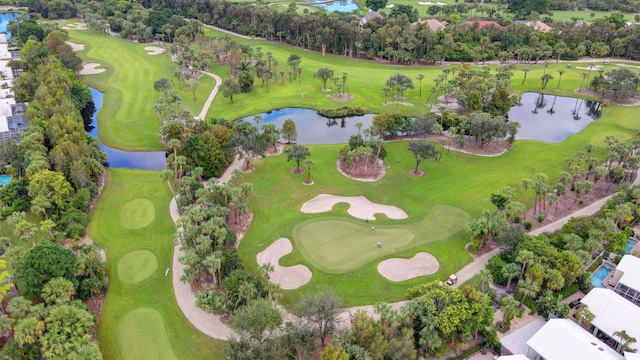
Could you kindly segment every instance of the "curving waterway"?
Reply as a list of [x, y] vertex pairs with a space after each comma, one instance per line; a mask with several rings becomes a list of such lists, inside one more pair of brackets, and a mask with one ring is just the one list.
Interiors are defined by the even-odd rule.
[[106, 151], [110, 168], [125, 168], [145, 170], [166, 170], [166, 157], [164, 151], [141, 152], [120, 150], [106, 146], [100, 140], [98, 132], [98, 115], [103, 105], [103, 93], [93, 87], [89, 87], [92, 95], [94, 107], [93, 112], [89, 107], [88, 111], [91, 112], [90, 122], [85, 123], [85, 130], [92, 136], [98, 140], [101, 149]]

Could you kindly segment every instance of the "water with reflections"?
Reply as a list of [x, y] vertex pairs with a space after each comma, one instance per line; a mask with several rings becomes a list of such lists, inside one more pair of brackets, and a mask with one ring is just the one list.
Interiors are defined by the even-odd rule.
[[9, 13], [0, 13], [0, 33], [2, 32], [6, 32], [7, 34], [6, 36], [8, 40], [11, 36], [11, 35], [8, 31], [7, 33], [7, 28], [9, 21], [13, 20], [19, 17], [22, 14], [18, 13], [11, 12]]
[[103, 104], [103, 93], [89, 86], [93, 99], [94, 109], [88, 109], [89, 114], [85, 114], [85, 130], [92, 136], [98, 139], [101, 148], [106, 151], [109, 164], [109, 167], [116, 168], [126, 168], [146, 170], [162, 170], [166, 169], [166, 159], [164, 151], [141, 152], [119, 150], [107, 146], [102, 143], [98, 135], [98, 120], [97, 116]]
[[358, 5], [352, 0], [335, 0], [337, 1], [326, 2], [322, 1], [322, 3], [316, 4], [316, 3], [321, 1], [312, 1], [307, 3], [307, 4], [318, 7], [324, 8], [328, 12], [350, 12], [354, 11], [358, 9]]
[[520, 102], [511, 108], [508, 114], [510, 121], [515, 121], [521, 124], [516, 139], [521, 140], [534, 140], [548, 142], [560, 142], [570, 135], [578, 133], [593, 121], [598, 119], [601, 114], [601, 103], [588, 100], [528, 92], [523, 94]]
[[[299, 108], [284, 108], [260, 114], [263, 118], [260, 124], [271, 122], [275, 123], [278, 128], [282, 128], [283, 123], [287, 119], [291, 119], [295, 122], [298, 135], [297, 143], [302, 144], [332, 144], [347, 143], [351, 135], [355, 135], [359, 132], [355, 125], [357, 123], [363, 123], [362, 130], [371, 126], [374, 115], [370, 114], [339, 119], [329, 119], [318, 114], [315, 110]], [[249, 122], [255, 125], [252, 115], [239, 120]]]

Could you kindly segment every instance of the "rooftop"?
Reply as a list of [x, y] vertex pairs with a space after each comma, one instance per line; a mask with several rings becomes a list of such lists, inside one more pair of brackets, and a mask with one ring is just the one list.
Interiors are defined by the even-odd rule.
[[620, 279], [619, 282], [627, 286], [640, 291], [640, 258], [628, 254], [623, 256], [616, 268], [617, 271], [621, 271], [624, 273]]
[[[616, 294], [613, 290], [601, 288], [594, 288], [582, 299], [582, 303], [588, 306], [589, 311], [595, 316], [592, 324], [608, 335], [613, 337], [614, 332], [625, 330], [629, 336], [640, 339], [640, 308], [631, 302]], [[629, 346], [640, 351], [640, 344], [634, 343]]]
[[552, 319], [527, 342], [530, 347], [547, 360], [582, 360], [586, 359], [595, 360], [621, 360], [623, 357], [588, 332], [572, 321], [568, 319]]

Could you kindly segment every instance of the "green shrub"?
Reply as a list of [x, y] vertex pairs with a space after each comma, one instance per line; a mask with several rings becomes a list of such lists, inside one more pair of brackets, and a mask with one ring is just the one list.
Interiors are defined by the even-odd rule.
[[533, 225], [531, 221], [525, 221], [524, 223], [524, 227], [527, 231], [532, 229]]
[[322, 109], [318, 110], [318, 114], [325, 117], [330, 118], [341, 118], [355, 116], [361, 116], [365, 114], [365, 109], [361, 107], [355, 107], [343, 106], [343, 107], [331, 109]]
[[520, 223], [522, 219], [520, 215], [516, 215], [513, 220], [513, 221], [515, 224], [519, 224]]
[[537, 219], [539, 223], [541, 223], [545, 220], [545, 216], [543, 215], [538, 215]]
[[502, 273], [502, 268], [507, 262], [498, 255], [494, 255], [487, 263], [486, 267], [490, 272], [492, 276], [494, 283], [501, 285], [506, 285], [507, 280]]
[[579, 285], [578, 283], [574, 283], [569, 286], [561, 290], [558, 294], [563, 299], [565, 299], [575, 293], [579, 290], [580, 290]]

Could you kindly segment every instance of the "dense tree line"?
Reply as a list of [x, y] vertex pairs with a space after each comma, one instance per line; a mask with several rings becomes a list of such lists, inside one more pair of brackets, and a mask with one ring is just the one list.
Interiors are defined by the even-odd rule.
[[[491, 26], [480, 29], [478, 25], [464, 23], [459, 15], [467, 10], [451, 6], [449, 17], [455, 14], [459, 19], [446, 19], [451, 23], [443, 30], [431, 31], [426, 24], [412, 23], [406, 15], [371, 19], [361, 30], [358, 24], [359, 19], [351, 14], [321, 12], [298, 15], [294, 6], [284, 12], [265, 4], [239, 4], [216, 0], [200, 2], [158, 3], [154, 5], [156, 9], [168, 8], [176, 15], [180, 15], [247, 35], [287, 41], [293, 45], [324, 52], [354, 57], [380, 58], [391, 62], [409, 64], [418, 62], [433, 63], [443, 59], [451, 61], [469, 61], [498, 58], [505, 61], [513, 57], [523, 61], [537, 61], [549, 58], [575, 59], [582, 56], [622, 56], [634, 59], [640, 57], [639, 26], [628, 26], [615, 15], [597, 19], [591, 26], [584, 26], [574, 21], [552, 23], [553, 31], [544, 33], [522, 24], [511, 23], [507, 20], [503, 21], [504, 29]], [[141, 39], [168, 38], [177, 36], [177, 25], [164, 26], [150, 25], [150, 18], [156, 23], [166, 19], [167, 24], [175, 19], [166, 12], [161, 17], [148, 15], [162, 10], [148, 10], [136, 4], [117, 10], [113, 4], [101, 7], [92, 2], [81, 10], [97, 23], [107, 24], [112, 29], [120, 28], [118, 19], [136, 15], [129, 23], [142, 24], [149, 29]], [[617, 46], [608, 47], [615, 39]], [[180, 32], [190, 32], [186, 27]]]
[[[2, 331], [12, 330], [9, 340], [2, 349], [2, 353], [9, 358], [24, 359], [40, 358], [55, 359], [102, 359], [97, 344], [92, 340], [95, 333], [95, 315], [78, 300], [86, 300], [104, 291], [107, 287], [106, 266], [94, 246], [78, 246], [77, 241], [85, 232], [91, 198], [97, 194], [106, 156], [96, 141], [85, 132], [81, 111], [90, 105], [91, 95], [87, 87], [76, 78], [75, 73], [81, 61], [64, 42], [68, 38], [66, 33], [48, 28], [33, 32], [35, 28], [33, 24], [15, 29], [27, 31], [30, 35], [22, 45], [20, 61], [13, 61], [12, 66], [24, 69], [14, 86], [16, 100], [29, 102], [26, 114], [28, 125], [17, 145], [11, 140], [1, 142], [1, 160], [17, 179], [0, 189], [0, 199], [3, 205], [2, 217], [13, 227], [16, 238], [32, 243], [33, 247], [11, 247], [8, 256], [15, 273], [14, 281], [20, 296], [13, 298], [0, 320]], [[27, 221], [26, 211], [35, 214], [38, 222]], [[63, 242], [71, 245], [72, 249], [61, 246]]]

